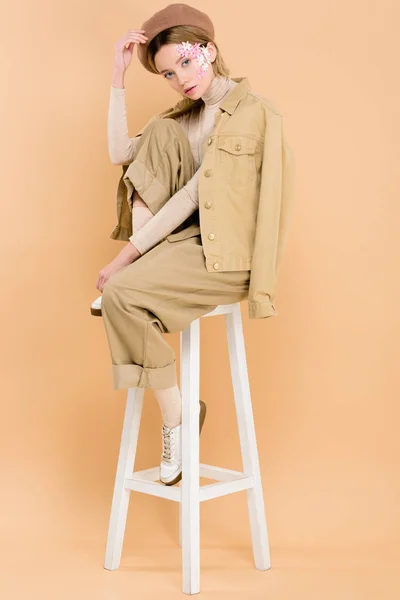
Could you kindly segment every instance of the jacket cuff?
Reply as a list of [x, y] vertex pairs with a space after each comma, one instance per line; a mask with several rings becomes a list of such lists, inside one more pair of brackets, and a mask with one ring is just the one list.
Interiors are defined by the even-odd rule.
[[259, 302], [253, 301], [248, 301], [248, 314], [250, 319], [258, 319], [267, 318], [272, 316], [276, 316], [279, 314], [276, 310], [274, 306], [268, 301]]
[[128, 241], [131, 234], [131, 232], [129, 229], [117, 224], [109, 235], [110, 238], [113, 239], [117, 240]]

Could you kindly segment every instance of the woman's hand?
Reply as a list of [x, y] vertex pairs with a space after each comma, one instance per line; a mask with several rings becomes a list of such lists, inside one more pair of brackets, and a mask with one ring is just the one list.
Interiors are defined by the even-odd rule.
[[112, 261], [101, 270], [96, 284], [96, 288], [101, 292], [103, 292], [104, 286], [109, 279], [113, 275], [139, 258], [141, 254], [131, 242], [128, 243], [114, 260]]
[[131, 62], [134, 48], [136, 43], [146, 43], [148, 38], [144, 34], [144, 30], [139, 30], [131, 29], [116, 42], [114, 46], [114, 68], [124, 72], [129, 66]]

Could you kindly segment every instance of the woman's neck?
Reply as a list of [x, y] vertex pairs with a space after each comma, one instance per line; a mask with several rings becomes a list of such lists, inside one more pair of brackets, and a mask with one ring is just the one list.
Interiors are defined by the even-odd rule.
[[205, 108], [210, 109], [214, 108], [219, 105], [222, 100], [232, 88], [234, 83], [229, 77], [224, 76], [220, 75], [216, 75], [212, 80], [208, 88], [201, 97], [205, 104]]

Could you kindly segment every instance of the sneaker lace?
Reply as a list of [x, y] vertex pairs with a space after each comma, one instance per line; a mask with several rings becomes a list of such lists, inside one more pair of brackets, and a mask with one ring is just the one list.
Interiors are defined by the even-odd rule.
[[172, 457], [175, 447], [174, 431], [163, 423], [162, 430], [162, 459], [168, 462], [172, 462], [173, 458]]

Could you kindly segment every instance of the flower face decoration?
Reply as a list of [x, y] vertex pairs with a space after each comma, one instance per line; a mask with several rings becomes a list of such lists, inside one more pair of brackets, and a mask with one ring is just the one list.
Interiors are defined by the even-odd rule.
[[209, 51], [206, 47], [203, 47], [198, 43], [193, 44], [189, 42], [183, 42], [177, 45], [176, 46], [177, 50], [181, 57], [190, 58], [196, 58], [198, 63], [200, 66], [200, 70], [198, 74], [198, 78], [203, 78], [211, 63], [211, 55]]

